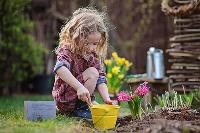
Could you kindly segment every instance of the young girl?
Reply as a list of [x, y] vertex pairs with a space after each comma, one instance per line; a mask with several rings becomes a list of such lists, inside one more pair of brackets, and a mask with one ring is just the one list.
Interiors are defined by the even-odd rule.
[[100, 13], [93, 9], [85, 8], [80, 8], [74, 12], [72, 17], [65, 25], [61, 30], [59, 37], [59, 46], [56, 50], [57, 57], [57, 61], [54, 69], [55, 77], [55, 81], [53, 89], [52, 94], [57, 105], [57, 107], [61, 113], [78, 117], [91, 118], [91, 113], [89, 108], [92, 104], [96, 104], [95, 99], [93, 94], [96, 88], [97, 89], [105, 103], [112, 104], [108, 92], [107, 83], [104, 70], [103, 72], [102, 59], [104, 59], [106, 55], [107, 49], [107, 45], [108, 35], [104, 20], [104, 14], [100, 14]]

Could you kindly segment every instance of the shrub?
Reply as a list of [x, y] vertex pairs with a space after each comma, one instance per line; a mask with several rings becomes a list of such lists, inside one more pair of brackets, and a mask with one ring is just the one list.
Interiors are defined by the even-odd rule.
[[0, 83], [0, 87], [7, 88], [11, 88], [16, 87], [17, 84], [27, 78], [31, 77], [36, 74], [39, 73], [43, 72], [43, 57], [45, 50], [45, 49], [41, 44], [34, 40], [34, 39], [30, 33], [34, 25], [34, 23], [28, 19], [27, 14], [24, 14], [25, 10], [27, 7], [30, 1], [28, 0], [1, 0], [0, 3], [0, 63], [1, 61], [0, 66], [1, 74], [0, 78], [1, 82]]

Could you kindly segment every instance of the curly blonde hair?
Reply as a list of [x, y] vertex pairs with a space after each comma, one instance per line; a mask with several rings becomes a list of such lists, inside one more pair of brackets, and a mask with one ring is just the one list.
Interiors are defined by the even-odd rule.
[[98, 32], [101, 34], [101, 38], [98, 46], [97, 47], [97, 54], [99, 58], [105, 58], [105, 57], [107, 53], [108, 37], [108, 33], [105, 19], [106, 17], [104, 16], [106, 16], [104, 12], [99, 12], [96, 10], [90, 7], [86, 7], [88, 8], [80, 8], [74, 12], [71, 18], [62, 28], [60, 33], [59, 34], [59, 45], [62, 46], [64, 45], [66, 47], [73, 52], [84, 56], [86, 53], [87, 49], [84, 45], [80, 45], [80, 42], [83, 41], [87, 40], [88, 35], [94, 33], [94, 32]]

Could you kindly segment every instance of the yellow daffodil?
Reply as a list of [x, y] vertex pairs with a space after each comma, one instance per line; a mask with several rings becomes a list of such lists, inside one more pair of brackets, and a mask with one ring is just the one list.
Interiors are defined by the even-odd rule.
[[124, 77], [123, 73], [122, 75], [121, 73], [118, 77], [119, 79], [123, 79]]
[[110, 60], [105, 60], [104, 63], [109, 66], [110, 65], [112, 64], [112, 61]]
[[116, 59], [117, 57], [118, 59], [118, 54], [115, 52], [113, 52], [112, 55], [112, 57]]
[[125, 63], [126, 59], [125, 58], [121, 58], [122, 62]]
[[110, 73], [108, 73], [107, 76], [107, 78], [112, 78], [112, 74]]
[[123, 59], [121, 58], [117, 58], [117, 64], [122, 65], [123, 65]]
[[112, 73], [114, 74], [118, 74], [120, 71], [120, 67], [114, 66], [112, 69]]
[[121, 85], [122, 85], [123, 81], [124, 78], [127, 72], [132, 64], [132, 63], [127, 60], [124, 58], [119, 57], [117, 53], [113, 51], [111, 59], [108, 59], [104, 61], [105, 65], [106, 65], [107, 75], [106, 75], [108, 79], [108, 84], [109, 92], [111, 92], [117, 94]]
[[129, 67], [129, 63], [130, 64], [128, 60], [125, 60], [125, 63], [126, 67]]

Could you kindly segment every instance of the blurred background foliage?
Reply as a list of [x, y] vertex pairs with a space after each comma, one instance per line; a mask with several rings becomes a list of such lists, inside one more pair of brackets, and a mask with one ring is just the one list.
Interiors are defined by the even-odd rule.
[[[101, 11], [106, 11], [107, 13], [109, 25], [109, 41], [110, 43], [108, 51], [108, 58], [111, 57], [111, 53], [115, 51], [121, 56], [133, 63], [132, 67], [130, 69], [129, 73], [146, 73], [146, 53], [149, 47], [153, 46], [165, 50], [167, 46], [168, 39], [172, 28], [171, 24], [167, 17], [162, 13], [160, 5], [162, 1], [148, 0], [123, 0], [125, 1], [117, 0], [14, 0], [16, 1], [8, 0], [1, 0], [0, 4], [0, 69], [2, 72], [0, 79], [0, 87], [1, 89], [0, 94], [14, 91], [15, 93], [17, 88], [19, 88], [19, 93], [23, 87], [26, 89], [35, 87], [33, 86], [21, 84], [38, 75], [48, 75], [44, 77], [52, 76], [52, 72], [55, 62], [55, 55], [53, 51], [58, 44], [58, 35], [61, 27], [70, 16], [72, 15], [73, 11], [80, 7], [92, 6]], [[52, 85], [48, 87], [51, 89]]]
[[[0, 56], [0, 68], [1, 72], [0, 81], [0, 88], [5, 88], [1, 91], [7, 91], [12, 88], [18, 89], [19, 83], [26, 79], [31, 77], [36, 74], [42, 72], [44, 68], [43, 63], [43, 57], [45, 50], [44, 46], [42, 44], [35, 40], [31, 33], [34, 25], [32, 21], [28, 19], [28, 16], [24, 14], [27, 6], [30, 1], [24, 0], [1, 0], [0, 3]], [[2, 92], [5, 93], [7, 92]]]

